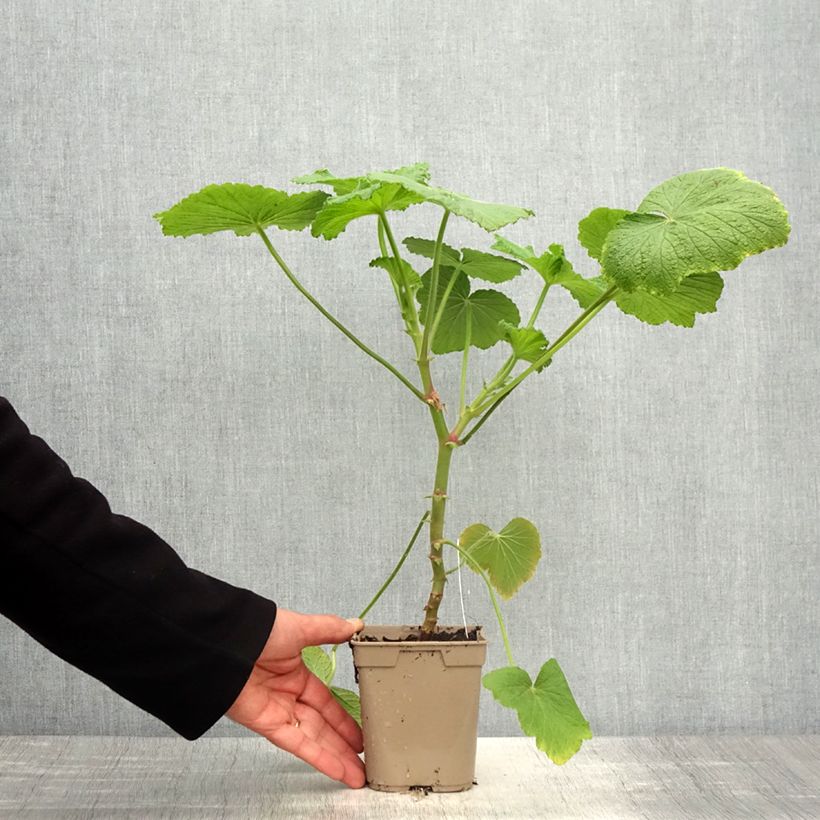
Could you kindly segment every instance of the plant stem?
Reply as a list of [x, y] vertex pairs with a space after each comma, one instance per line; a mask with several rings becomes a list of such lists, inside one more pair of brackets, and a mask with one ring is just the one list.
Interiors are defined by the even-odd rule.
[[466, 444], [469, 440], [487, 420], [491, 416], [494, 411], [504, 400], [509, 395], [509, 391], [494, 401], [494, 402], [490, 407], [464, 437], [459, 440], [462, 445]]
[[474, 560], [468, 553], [455, 543], [451, 541], [443, 542], [454, 548], [464, 559], [482, 578], [486, 584], [499, 625], [508, 661], [510, 666], [515, 666], [515, 662], [513, 656], [504, 620], [496, 597], [490, 581], [485, 572]]
[[424, 328], [419, 359], [429, 359], [429, 350], [433, 343], [434, 338], [431, 325], [435, 315], [436, 301], [438, 294], [438, 287], [441, 251], [444, 235], [450, 213], [445, 207], [435, 244], [430, 283], [430, 289], [427, 302], [424, 321]]
[[[594, 302], [578, 317], [540, 357], [501, 390], [497, 395], [492, 398], [493, 402], [509, 393], [528, 376], [546, 364], [558, 350], [564, 346], [598, 314], [611, 300], [617, 290], [617, 286], [612, 286]], [[482, 412], [487, 407], [480, 407], [478, 412]]]
[[465, 408], [465, 399], [467, 376], [469, 353], [471, 341], [471, 327], [472, 323], [470, 306], [468, 302], [466, 314], [466, 340], [462, 358], [461, 378], [460, 381], [459, 416], [463, 415]]
[[430, 595], [424, 608], [425, 616], [421, 631], [423, 637], [432, 635], [436, 627], [439, 609], [447, 579], [443, 563], [444, 523], [450, 465], [453, 449], [446, 440], [439, 443], [434, 485], [431, 504], [430, 531], [430, 552], [429, 557], [432, 565], [433, 575]]
[[432, 323], [431, 334], [431, 340], [434, 339], [446, 305], [455, 283], [458, 278], [461, 274], [454, 269], [442, 294], [440, 302], [437, 307], [436, 313]]
[[551, 286], [551, 283], [546, 283], [542, 289], [542, 290], [528, 322], [527, 327], [531, 329], [533, 327], [542, 307], [547, 294]]
[[[528, 376], [547, 363], [558, 349], [564, 346], [598, 314], [612, 299], [617, 290], [617, 286], [612, 286], [585, 310], [559, 337], [544, 353], [539, 359], [525, 370], [482, 405], [481, 393], [469, 408], [476, 407], [477, 411], [472, 416], [481, 415], [479, 420], [459, 442], [463, 445], [476, 433], [503, 400]], [[461, 420], [454, 430], [454, 434], [460, 437], [461, 432], [469, 422], [469, 418], [465, 421]]]
[[[514, 367], [518, 359], [514, 354], [511, 354], [504, 363], [490, 382], [484, 386], [482, 390], [471, 404], [472, 407], [479, 407], [485, 399], [493, 393], [505, 380]], [[535, 306], [530, 316], [526, 328], [532, 328], [541, 310], [548, 292], [551, 286], [551, 283], [546, 283], [542, 289]], [[461, 428], [462, 431], [470, 419], [467, 419], [465, 423]], [[460, 441], [466, 444], [466, 438]]]
[[400, 570], [409, 554], [424, 524], [428, 519], [430, 515], [430, 511], [425, 511], [414, 532], [405, 550], [394, 568], [386, 580], [373, 598], [359, 615], [359, 619], [363, 619], [376, 603], [392, 582]]
[[390, 363], [366, 345], [359, 339], [338, 320], [323, 307], [299, 281], [273, 246], [264, 230], [260, 228], [258, 232], [271, 255], [291, 282], [304, 297], [320, 311], [320, 313], [364, 352], [387, 369], [418, 398], [426, 404], [425, 395]]
[[417, 358], [420, 354], [421, 342], [421, 333], [416, 306], [408, 283], [404, 275], [403, 261], [398, 246], [387, 219], [386, 214], [380, 213], [379, 219], [393, 254], [398, 271], [398, 275], [401, 276], [406, 296], [406, 305], [409, 313], [408, 320], [408, 329], [414, 342]]
[[[398, 272], [388, 275], [391, 282], [402, 317], [407, 326], [408, 316], [402, 282], [400, 282], [400, 276]], [[381, 221], [377, 221], [378, 239], [382, 257], [388, 258], [387, 250], [385, 245], [384, 230]]]

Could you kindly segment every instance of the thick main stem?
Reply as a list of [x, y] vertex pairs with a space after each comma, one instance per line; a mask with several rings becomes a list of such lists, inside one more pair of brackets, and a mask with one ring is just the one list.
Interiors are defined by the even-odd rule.
[[432, 567], [433, 575], [430, 595], [424, 608], [425, 618], [422, 627], [422, 637], [432, 635], [436, 628], [439, 608], [447, 579], [443, 557], [445, 515], [450, 464], [454, 448], [448, 441], [439, 441], [438, 452], [432, 497], [429, 530], [430, 552], [429, 556]]

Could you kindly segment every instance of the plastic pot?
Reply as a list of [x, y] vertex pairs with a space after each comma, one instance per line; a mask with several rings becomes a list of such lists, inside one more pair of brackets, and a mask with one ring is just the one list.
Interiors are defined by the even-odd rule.
[[482, 667], [485, 661], [487, 644], [480, 627], [470, 626], [465, 640], [463, 627], [439, 627], [435, 640], [419, 641], [420, 626], [368, 626], [350, 642], [360, 691], [367, 783], [373, 789], [387, 791], [431, 790], [435, 792], [450, 792], [468, 790], [474, 783], [477, 726]]

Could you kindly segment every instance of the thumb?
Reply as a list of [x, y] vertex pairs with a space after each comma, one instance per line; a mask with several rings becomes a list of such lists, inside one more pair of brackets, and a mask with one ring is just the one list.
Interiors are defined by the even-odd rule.
[[302, 615], [302, 631], [303, 641], [306, 646], [317, 646], [325, 644], [335, 644], [345, 642], [351, 638], [354, 634], [362, 629], [364, 625], [360, 618], [344, 619], [334, 615]]

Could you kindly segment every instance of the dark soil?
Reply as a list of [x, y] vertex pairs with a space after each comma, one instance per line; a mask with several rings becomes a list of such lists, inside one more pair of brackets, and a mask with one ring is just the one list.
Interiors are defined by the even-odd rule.
[[426, 641], [466, 641], [478, 640], [477, 632], [480, 627], [475, 627], [469, 628], [466, 634], [463, 627], [458, 627], [442, 628], [438, 630], [430, 636], [426, 636], [422, 639], [420, 626], [417, 631], [400, 638], [390, 638], [373, 635], [364, 635], [357, 638], [361, 642], [417, 642], [423, 640]]

